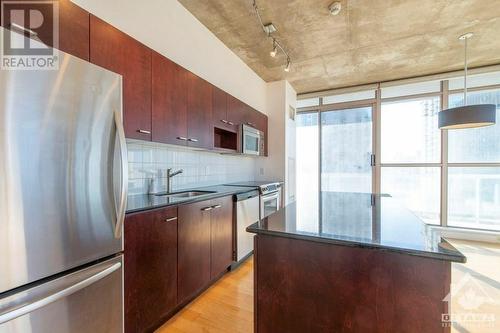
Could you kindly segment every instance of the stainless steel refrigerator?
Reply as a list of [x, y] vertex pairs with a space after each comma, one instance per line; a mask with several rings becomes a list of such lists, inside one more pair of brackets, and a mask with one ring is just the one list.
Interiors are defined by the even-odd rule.
[[0, 332], [37, 332], [123, 332], [123, 251], [122, 228], [126, 206], [127, 176], [126, 146], [122, 123], [122, 81], [121, 76], [77, 58], [61, 52], [59, 70], [0, 70]]

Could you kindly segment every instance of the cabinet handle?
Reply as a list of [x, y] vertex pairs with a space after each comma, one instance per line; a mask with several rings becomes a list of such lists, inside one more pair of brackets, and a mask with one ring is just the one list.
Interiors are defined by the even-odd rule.
[[176, 138], [179, 140], [186, 141], [188, 140], [188, 138], [180, 136]]
[[217, 205], [212, 206], [213, 209], [217, 209], [223, 207], [219, 204]]
[[19, 25], [15, 23], [10, 23], [10, 28], [16, 30], [21, 33], [26, 32], [31, 36], [39, 36], [37, 35], [39, 34], [34, 31], [23, 26]]
[[188, 141], [193, 142], [198, 142], [198, 139], [193, 138], [189, 138]]
[[136, 131], [142, 134], [151, 134], [151, 131], [145, 130], [138, 129], [140, 130]]
[[209, 211], [213, 209], [214, 208], [210, 206], [208, 207], [203, 208], [200, 210], [205, 211]]
[[225, 123], [223, 124], [228, 124], [228, 121], [223, 119], [221, 119], [221, 122]]
[[254, 123], [250, 122], [247, 122], [247, 126], [248, 125], [255, 127], [256, 127]]
[[173, 217], [165, 219], [165, 222], [170, 222], [175, 221], [179, 218], [175, 217]]
[[232, 126], [234, 125], [234, 123], [230, 121], [227, 122], [227, 123]]

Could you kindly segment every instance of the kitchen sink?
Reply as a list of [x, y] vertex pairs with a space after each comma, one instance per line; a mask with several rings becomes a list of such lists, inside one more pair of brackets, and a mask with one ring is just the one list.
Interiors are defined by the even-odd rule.
[[172, 198], [191, 198], [209, 194], [217, 193], [214, 191], [184, 191], [182, 192], [166, 193], [166, 192], [155, 194], [153, 195], [158, 196], [162, 196]]

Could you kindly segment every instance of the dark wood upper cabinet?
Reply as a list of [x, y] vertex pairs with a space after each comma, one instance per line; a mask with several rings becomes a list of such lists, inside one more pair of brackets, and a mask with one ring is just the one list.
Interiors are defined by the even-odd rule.
[[90, 14], [86, 11], [76, 5], [69, 0], [59, 0], [59, 49], [82, 59], [89, 61], [89, 42], [90, 44], [89, 28]]
[[181, 303], [189, 299], [209, 284], [210, 280], [210, 262], [211, 256], [210, 252], [211, 242], [211, 211], [207, 209], [211, 206], [211, 201], [203, 201], [201, 202], [179, 206], [178, 211], [179, 215], [178, 232], [178, 301]]
[[123, 76], [123, 112], [125, 133], [128, 138], [146, 140], [150, 141], [152, 137], [151, 110], [152, 81], [151, 70], [151, 50], [131, 37], [98, 18], [90, 14], [90, 61], [95, 64], [108, 69]]
[[211, 212], [211, 278], [212, 280], [218, 277], [228, 269], [232, 262], [233, 252], [233, 205], [232, 196], [212, 200], [212, 204], [214, 208]]
[[188, 77], [187, 101], [188, 127], [188, 145], [192, 147], [211, 149], [213, 148], [213, 137], [212, 114], [212, 85], [206, 81], [189, 72]]
[[152, 141], [180, 145], [187, 145], [188, 133], [187, 95], [188, 71], [168, 59], [153, 51], [152, 56]]
[[152, 331], [161, 325], [176, 307], [177, 301], [177, 207], [132, 214], [126, 217], [124, 228], [125, 249], [124, 254], [125, 310], [125, 332], [141, 332]]
[[238, 130], [237, 124], [235, 124], [229, 119], [228, 112], [228, 101], [229, 95], [224, 91], [214, 86], [213, 89], [213, 97], [212, 101], [213, 113], [213, 126], [234, 132]]
[[[59, 0], [58, 5], [59, 9], [58, 18], [59, 23], [58, 36], [58, 49], [72, 55], [88, 61], [89, 59], [89, 13], [73, 3], [69, 0]], [[27, 10], [34, 9], [38, 10], [43, 14], [44, 22], [40, 28], [34, 29], [37, 34], [35, 38], [52, 47], [56, 45], [52, 22], [55, 18], [53, 14], [53, 5], [44, 1], [39, 4], [33, 3], [26, 3], [26, 1], [7, 1], [0, 1], [8, 9], [20, 9]], [[10, 16], [6, 15], [5, 28], [10, 29]], [[22, 26], [23, 22], [13, 22]]]
[[228, 94], [227, 99], [227, 120], [230, 121], [238, 127], [245, 122], [245, 103], [244, 103], [231, 95]]
[[268, 144], [269, 140], [268, 133], [268, 117], [265, 115], [257, 111], [255, 111], [255, 120], [258, 129], [264, 132], [265, 148], [265, 156], [268, 156]]

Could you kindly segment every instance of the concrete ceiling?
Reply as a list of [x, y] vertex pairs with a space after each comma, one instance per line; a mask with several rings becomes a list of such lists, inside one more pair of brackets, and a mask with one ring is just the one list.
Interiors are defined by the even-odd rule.
[[253, 11], [252, 0], [179, 0], [185, 7], [259, 75], [266, 81], [287, 79], [298, 93], [302, 93], [444, 72], [463, 68], [463, 44], [456, 37], [470, 30], [476, 34], [469, 42], [469, 65], [473, 67], [500, 63], [500, 0], [342, 0], [342, 12], [337, 16], [332, 16], [327, 9], [332, 0], [257, 0], [264, 23], [272, 22], [278, 30], [274, 35], [287, 49], [292, 60], [292, 70], [288, 73], [283, 71], [284, 58], [282, 54], [274, 58], [268, 56], [273, 44], [264, 34]]

